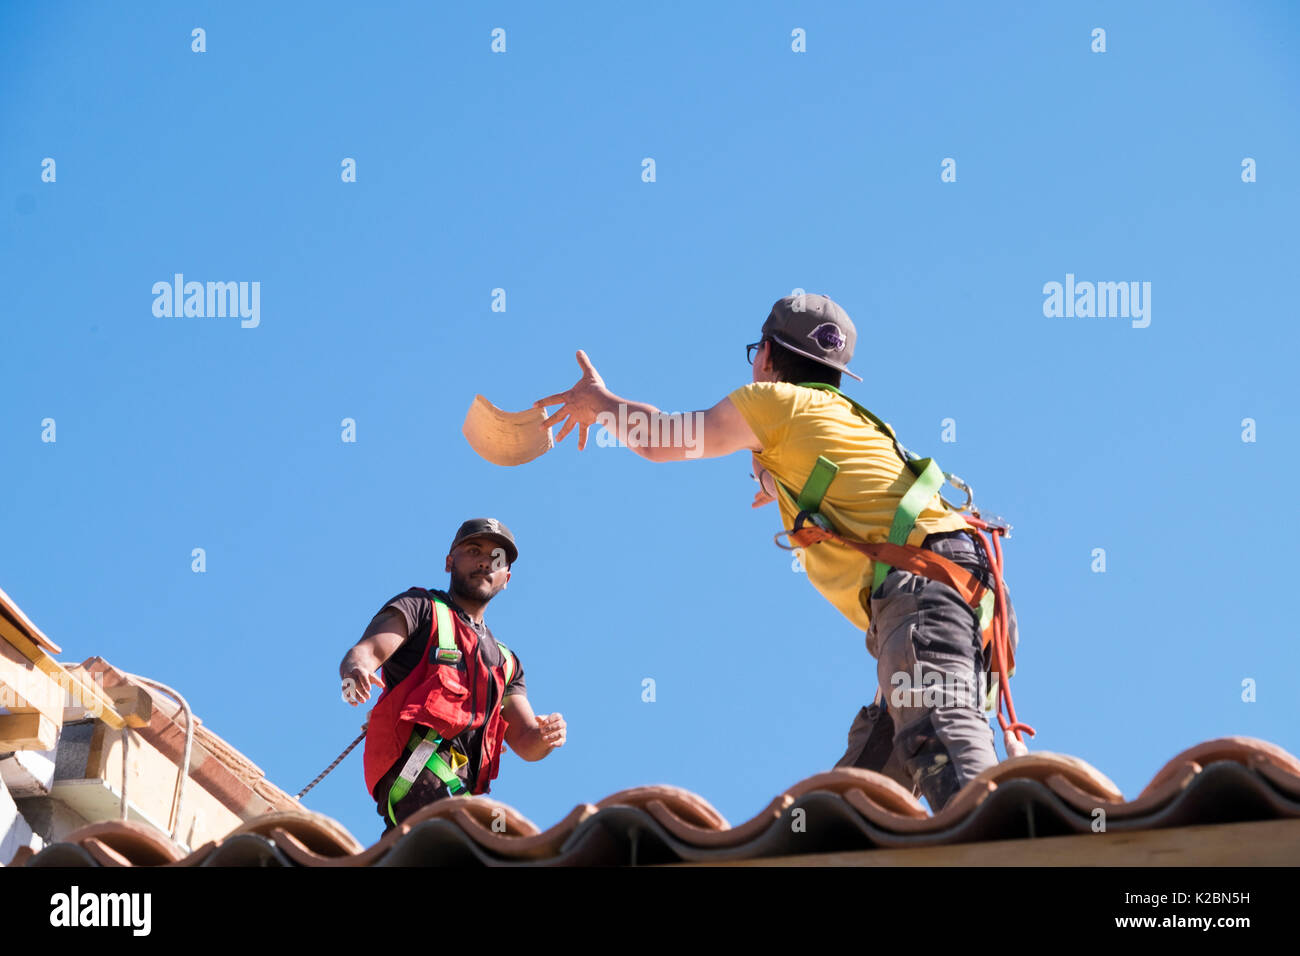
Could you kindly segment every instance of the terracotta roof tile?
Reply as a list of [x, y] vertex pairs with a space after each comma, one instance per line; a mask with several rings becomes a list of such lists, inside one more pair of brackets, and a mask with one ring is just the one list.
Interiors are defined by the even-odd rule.
[[365, 849], [343, 826], [327, 816], [304, 810], [270, 812], [241, 825], [232, 834], [253, 834], [268, 837], [274, 829], [290, 833], [313, 852], [325, 856], [350, 856], [361, 852]]
[[70, 833], [63, 842], [67, 844], [76, 844], [87, 848], [90, 843], [111, 851], [127, 865], [158, 865], [179, 860], [185, 856], [185, 852], [165, 834], [151, 825], [136, 821], [107, 821], [88, 824]]
[[734, 827], [703, 798], [679, 787], [656, 785], [620, 791], [594, 804], [581, 804], [545, 831], [505, 804], [487, 796], [444, 800], [422, 809], [365, 849], [333, 819], [302, 810], [270, 812], [185, 856], [166, 836], [140, 823], [96, 823], [37, 853], [20, 851], [13, 864], [35, 866], [201, 866], [542, 865], [602, 865], [763, 860], [784, 856], [980, 843], [992, 857], [1016, 841], [1093, 832], [1098, 809], [1105, 812], [1107, 834], [1223, 823], [1300, 819], [1300, 760], [1275, 745], [1251, 738], [1226, 737], [1197, 744], [1168, 761], [1135, 799], [1129, 802], [1106, 776], [1076, 757], [1041, 752], [1004, 761], [967, 785], [940, 814], [932, 816], [893, 780], [864, 770], [840, 770], [814, 775], [787, 788], [754, 817]]
[[1216, 761], [1233, 761], [1247, 765], [1252, 760], [1266, 763], [1293, 776], [1300, 777], [1300, 760], [1281, 748], [1266, 741], [1245, 737], [1234, 736], [1215, 739], [1201, 743], [1182, 752], [1170, 760], [1152, 779], [1143, 792], [1144, 793], [1160, 785], [1168, 775], [1174, 775], [1183, 764], [1193, 762], [1203, 766]]

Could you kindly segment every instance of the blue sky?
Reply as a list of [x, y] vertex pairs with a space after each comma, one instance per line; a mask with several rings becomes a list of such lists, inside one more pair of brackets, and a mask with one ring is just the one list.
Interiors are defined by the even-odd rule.
[[[203, 720], [294, 793], [357, 734], [362, 716], [339, 700], [337, 663], [387, 597], [414, 585], [443, 586], [446, 545], [463, 518], [491, 514], [515, 530], [522, 556], [486, 620], [523, 660], [534, 708], [566, 715], [570, 743], [541, 764], [507, 756], [492, 791], [543, 827], [621, 788], [661, 782], [691, 788], [739, 824], [791, 783], [831, 766], [876, 678], [862, 639], [772, 545], [776, 507], [752, 512], [748, 456], [656, 466], [622, 450], [564, 444], [523, 468], [498, 468], [476, 457], [459, 431], [475, 392], [510, 410], [573, 384], [582, 347], [616, 393], [676, 411], [709, 406], [750, 377], [743, 356], [774, 300], [799, 288], [831, 294], [854, 318], [859, 335], [851, 392], [1015, 524], [1006, 559], [1022, 632], [1015, 704], [1039, 733], [1032, 749], [1074, 754], [1106, 772], [1130, 798], [1179, 750], [1215, 736], [1248, 734], [1300, 753], [1294, 689], [1300, 669], [1287, 563], [1297, 431], [1294, 411], [1300, 68], [1287, 54], [1300, 22], [1291, 4], [885, 5], [762, 3], [636, 7], [409, 4], [271, 9], [254, 4], [48, 4], [0, 6], [0, 269], [6, 291], [0, 342], [0, 584], [75, 662], [94, 655], [181, 689]], [[155, 317], [152, 286], [180, 272], [189, 280], [260, 282], [260, 319]], [[1076, 280], [1151, 282], [1150, 319], [1045, 317], [1043, 286]], [[370, 843], [380, 830], [356, 753], [305, 801]], [[206, 549], [206, 572], [191, 571], [191, 549]], [[206, 30], [206, 53], [191, 51], [193, 28]], [[343, 418], [356, 420], [356, 443], [341, 441]], [[490, 51], [495, 27], [506, 30], [506, 53]], [[356, 160], [356, 183], [340, 180], [343, 159]], [[492, 312], [492, 289], [506, 289], [506, 312]]]

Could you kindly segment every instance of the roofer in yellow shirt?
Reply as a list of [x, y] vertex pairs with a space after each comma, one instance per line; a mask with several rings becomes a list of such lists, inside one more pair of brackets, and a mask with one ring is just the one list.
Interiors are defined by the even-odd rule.
[[[711, 458], [749, 450], [760, 485], [753, 508], [777, 500], [784, 528], [794, 530], [800, 513], [828, 526], [843, 539], [822, 540], [800, 550], [808, 580], [858, 629], [866, 632], [866, 646], [877, 662], [878, 689], [875, 702], [860, 710], [849, 732], [849, 747], [836, 766], [855, 766], [887, 774], [915, 794], [923, 794], [936, 814], [964, 784], [997, 762], [992, 731], [983, 709], [990, 654], [981, 634], [981, 613], [948, 583], [894, 566], [877, 582], [876, 563], [847, 542], [887, 543], [906, 493], [915, 479], [891, 430], [837, 390], [843, 373], [861, 381], [849, 368], [857, 333], [846, 312], [825, 295], [798, 295], [778, 300], [763, 325], [760, 340], [746, 347], [753, 379], [705, 411], [666, 415], [653, 406], [613, 395], [582, 350], [576, 354], [583, 376], [571, 389], [536, 401], [535, 406], [563, 405], [545, 424], [563, 423], [557, 442], [577, 427], [580, 451], [586, 446], [590, 426], [601, 425], [600, 443], [611, 437], [652, 462]], [[973, 575], [986, 590], [994, 587], [988, 560], [963, 516], [946, 505], [937, 493], [913, 499], [914, 520], [905, 544], [941, 556]], [[1011, 647], [1015, 645], [1015, 621], [1008, 602]]]

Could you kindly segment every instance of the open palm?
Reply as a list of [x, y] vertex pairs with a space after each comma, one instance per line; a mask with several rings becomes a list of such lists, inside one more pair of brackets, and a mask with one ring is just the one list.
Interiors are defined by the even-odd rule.
[[580, 428], [578, 435], [579, 450], [585, 449], [588, 428], [597, 423], [597, 416], [604, 410], [610, 396], [601, 377], [583, 351], [579, 350], [575, 355], [583, 376], [568, 390], [537, 400], [533, 407], [545, 407], [559, 404], [563, 406], [543, 422], [546, 428], [564, 421], [563, 427], [556, 437], [557, 442], [561, 441], [576, 427]]

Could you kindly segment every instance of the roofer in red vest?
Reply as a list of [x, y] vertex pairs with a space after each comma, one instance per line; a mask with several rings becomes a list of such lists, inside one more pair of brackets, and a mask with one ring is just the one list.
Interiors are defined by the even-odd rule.
[[344, 698], [355, 706], [369, 699], [373, 685], [383, 689], [368, 718], [364, 756], [365, 783], [389, 829], [422, 806], [449, 796], [486, 793], [497, 774], [503, 741], [526, 761], [540, 760], [565, 743], [567, 726], [559, 713], [536, 717], [527, 699], [523, 668], [516, 655], [494, 637], [482, 618], [489, 601], [507, 586], [518, 551], [511, 531], [496, 519], [467, 520], [456, 533], [445, 562], [451, 582], [447, 592], [414, 587], [386, 602], [340, 665]]
[[997, 762], [992, 732], [985, 715], [985, 673], [990, 665], [990, 633], [1001, 635], [998, 648], [1016, 644], [1015, 624], [1005, 593], [999, 601], [982, 542], [966, 519], [938, 496], [944, 476], [931, 461], [907, 454], [886, 425], [837, 389], [853, 353], [856, 331], [846, 312], [824, 295], [798, 295], [778, 300], [764, 323], [759, 341], [746, 347], [753, 379], [707, 410], [666, 415], [653, 406], [620, 398], [609, 390], [583, 351], [576, 354], [583, 376], [572, 389], [537, 401], [535, 406], [563, 405], [544, 424], [564, 423], [557, 442], [577, 427], [580, 450], [586, 446], [588, 427], [601, 424], [598, 443], [625, 445], [654, 462], [709, 458], [750, 450], [759, 487], [753, 508], [777, 500], [786, 534], [801, 547], [799, 557], [808, 580], [856, 627], [865, 631], [868, 651], [877, 659], [877, 702], [861, 709], [849, 732], [849, 748], [836, 766], [855, 766], [887, 774], [914, 793], [923, 793], [936, 814], [963, 785]]

